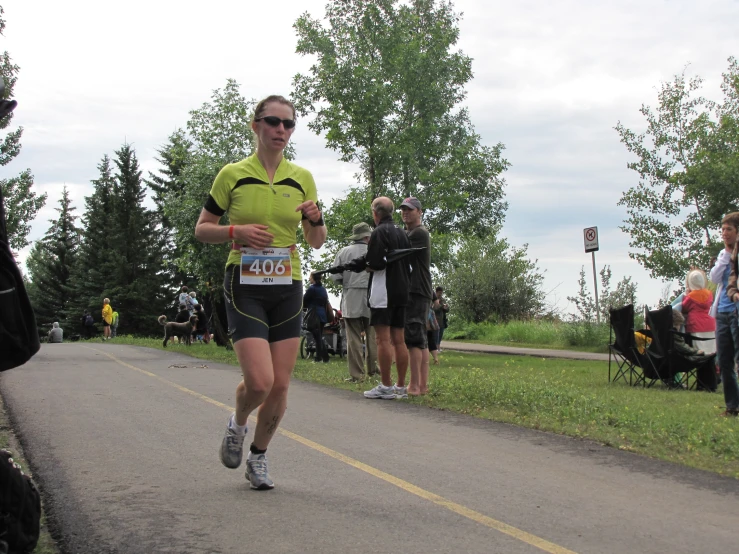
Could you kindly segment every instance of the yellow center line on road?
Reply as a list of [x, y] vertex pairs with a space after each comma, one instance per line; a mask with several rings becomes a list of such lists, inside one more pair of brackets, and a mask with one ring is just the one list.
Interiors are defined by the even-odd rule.
[[[395, 486], [409, 493], [424, 499], [455, 513], [485, 526], [496, 530], [551, 554], [576, 554], [575, 552], [512, 526], [484, 515], [476, 511], [421, 488], [408, 482], [324, 446], [299, 435], [283, 429], [277, 429], [280, 434], [328, 456]], [[231, 412], [234, 408], [225, 404], [168, 380], [158, 375], [127, 363], [113, 355], [95, 348], [84, 347], [104, 355], [123, 366], [153, 378], [178, 390]]]

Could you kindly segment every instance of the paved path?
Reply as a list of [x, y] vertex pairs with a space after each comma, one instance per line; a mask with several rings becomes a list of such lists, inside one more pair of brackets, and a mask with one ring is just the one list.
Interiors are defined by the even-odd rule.
[[497, 354], [508, 354], [541, 357], [546, 358], [558, 358], [582, 360], [608, 361], [608, 354], [570, 351], [564, 350], [524, 348], [452, 341], [442, 341], [441, 347], [445, 350], [453, 350], [465, 352]]
[[269, 448], [270, 469], [278, 488], [260, 493], [249, 490], [241, 470], [227, 470], [219, 464], [217, 451], [239, 377], [238, 370], [231, 366], [187, 358], [174, 348], [166, 352], [117, 344], [46, 344], [27, 366], [0, 374], [0, 390], [38, 481], [65, 553], [373, 553], [513, 553], [680, 553], [735, 552], [739, 481], [660, 462], [592, 443], [430, 409], [402, 401], [365, 400], [357, 393], [295, 381], [291, 387], [289, 406], [283, 427]]

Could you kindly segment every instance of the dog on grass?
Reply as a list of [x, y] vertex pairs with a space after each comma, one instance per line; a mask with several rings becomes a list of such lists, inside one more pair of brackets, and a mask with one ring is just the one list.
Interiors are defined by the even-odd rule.
[[163, 342], [163, 346], [166, 347], [169, 340], [173, 340], [177, 337], [179, 337], [179, 341], [188, 345], [191, 345], [192, 333], [196, 326], [197, 320], [197, 316], [194, 315], [189, 318], [189, 321], [183, 323], [173, 322], [167, 322], [167, 319], [165, 315], [160, 315], [158, 321], [164, 328], [165, 333]]

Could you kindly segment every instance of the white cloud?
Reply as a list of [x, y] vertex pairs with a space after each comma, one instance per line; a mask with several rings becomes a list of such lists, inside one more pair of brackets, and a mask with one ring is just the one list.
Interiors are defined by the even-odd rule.
[[[734, 27], [739, 18], [739, 4], [730, 0], [702, 2], [650, 0], [601, 3], [572, 0], [551, 3], [529, 0], [512, 3], [459, 0], [454, 4], [463, 15], [459, 46], [473, 58], [474, 79], [468, 84], [466, 105], [485, 144], [504, 143], [513, 168], [507, 173], [509, 210], [504, 231], [514, 244], [530, 243], [530, 252], [547, 272], [544, 285], [562, 298], [574, 294], [580, 265], [589, 266], [590, 258], [582, 252], [582, 227], [599, 225], [602, 249], [597, 262], [611, 264], [615, 281], [628, 274], [638, 280], [641, 300], [654, 305], [663, 287], [628, 257], [628, 237], [617, 229], [625, 214], [616, 204], [622, 192], [636, 183], [636, 176], [625, 167], [630, 158], [613, 128], [618, 121], [639, 131], [645, 124], [638, 110], [643, 103], [654, 105], [659, 84], [688, 66], [688, 74], [706, 77], [704, 94], [718, 100], [720, 78], [728, 56], [739, 54], [739, 38]], [[42, 237], [65, 182], [80, 213], [101, 156], [112, 153], [127, 141], [135, 146], [143, 170], [156, 170], [155, 153], [173, 130], [186, 124], [188, 111], [198, 107], [230, 78], [238, 80], [246, 97], [261, 97], [276, 92], [289, 94], [293, 75], [308, 68], [311, 60], [295, 54], [296, 37], [292, 25], [303, 11], [322, 19], [325, 0], [284, 0], [279, 3], [228, 2], [215, 0], [209, 3], [131, 0], [123, 4], [81, 0], [60, 3], [49, 0], [7, 0], [3, 3], [7, 25], [3, 46], [21, 67], [16, 93], [19, 104], [14, 123], [25, 126], [22, 155], [2, 172], [5, 177], [30, 166], [39, 191], [49, 191], [49, 203], [33, 224], [32, 238]], [[342, 195], [354, 181], [355, 166], [342, 163], [301, 122], [295, 137], [300, 162], [314, 172], [324, 202]]]

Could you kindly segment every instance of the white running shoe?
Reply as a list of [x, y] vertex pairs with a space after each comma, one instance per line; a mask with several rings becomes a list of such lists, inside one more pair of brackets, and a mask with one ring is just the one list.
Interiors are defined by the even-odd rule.
[[372, 389], [364, 392], [364, 397], [371, 399], [396, 399], [395, 386], [386, 386], [380, 383]]
[[229, 422], [223, 439], [220, 451], [220, 457], [224, 466], [231, 469], [236, 469], [241, 465], [243, 453], [243, 445], [246, 434], [246, 430], [243, 435], [232, 429], [230, 425], [231, 420], [229, 417]]
[[397, 384], [393, 386], [396, 400], [397, 399], [407, 399], [408, 397], [407, 390], [407, 386], [401, 387], [397, 386]]
[[266, 454], [254, 454], [249, 451], [246, 464], [246, 479], [249, 480], [251, 488], [255, 490], [268, 490], [274, 488], [274, 484], [269, 475], [267, 468]]

